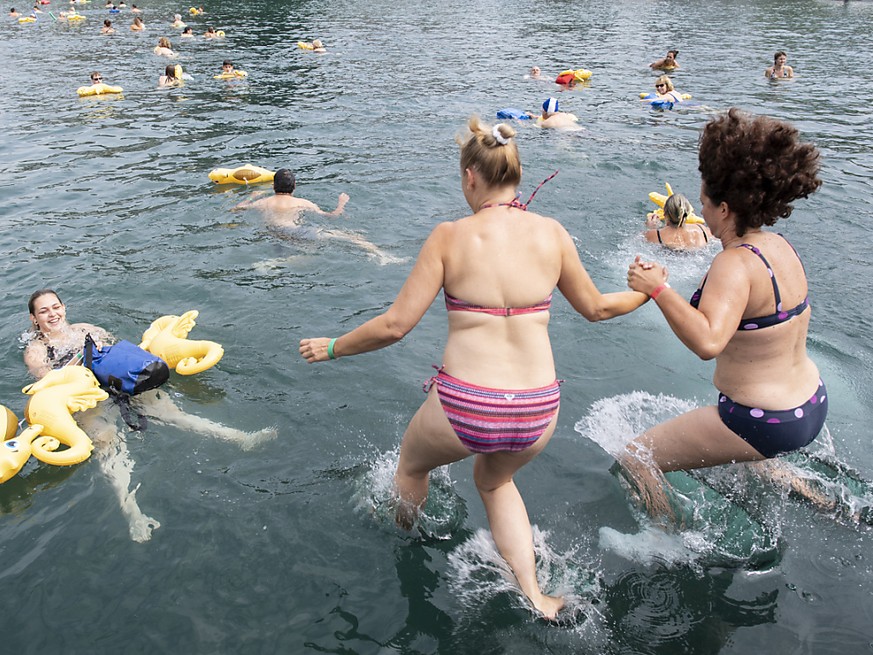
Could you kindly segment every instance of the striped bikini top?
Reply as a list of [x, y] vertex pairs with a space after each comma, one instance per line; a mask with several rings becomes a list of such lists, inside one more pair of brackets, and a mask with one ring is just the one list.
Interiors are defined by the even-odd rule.
[[552, 294], [540, 302], [532, 305], [521, 307], [489, 307], [472, 304], [452, 296], [444, 291], [446, 307], [447, 311], [461, 311], [483, 313], [495, 316], [503, 316], [507, 317], [511, 316], [535, 313], [549, 310], [552, 299]]
[[[776, 311], [772, 314], [765, 316], [740, 320], [737, 331], [744, 331], [760, 329], [770, 327], [787, 321], [794, 317], [799, 315], [810, 306], [808, 296], [801, 301], [797, 306], [788, 310], [783, 309], [781, 295], [771, 266], [758, 248], [750, 244], [741, 244], [735, 247], [743, 247], [757, 255], [767, 268], [773, 287]], [[689, 301], [692, 306], [697, 308], [706, 282], [706, 277], [700, 287], [695, 292]]]

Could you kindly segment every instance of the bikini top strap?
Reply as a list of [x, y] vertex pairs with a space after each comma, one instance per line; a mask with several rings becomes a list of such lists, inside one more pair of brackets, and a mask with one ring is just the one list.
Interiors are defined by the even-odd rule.
[[778, 311], [781, 306], [781, 295], [777, 283], [775, 279], [775, 275], [769, 263], [759, 249], [751, 244], [744, 243], [739, 245], [736, 247], [741, 247], [751, 251], [758, 256], [765, 265], [769, 274], [773, 288], [777, 310]]
[[528, 206], [532, 201], [537, 193], [544, 185], [555, 177], [556, 177], [560, 170], [556, 170], [555, 172], [543, 180], [534, 190], [526, 203], [518, 203], [517, 199], [513, 202], [512, 206], [514, 206], [527, 211]]

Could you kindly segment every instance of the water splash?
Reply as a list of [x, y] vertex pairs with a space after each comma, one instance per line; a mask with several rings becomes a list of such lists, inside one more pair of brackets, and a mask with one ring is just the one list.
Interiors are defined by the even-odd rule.
[[[532, 525], [537, 569], [537, 577], [540, 588], [549, 595], [562, 596], [565, 600], [565, 606], [557, 616], [561, 624], [567, 626], [580, 626], [592, 618], [601, 618], [596, 606], [601, 589], [599, 578], [599, 563], [591, 561], [583, 544], [577, 545], [560, 554], [548, 544], [549, 532]], [[475, 612], [497, 596], [506, 595], [514, 606], [535, 613], [534, 609], [522, 592], [510, 568], [498, 551], [490, 532], [480, 528], [475, 534], [448, 555], [450, 569], [448, 573], [450, 587], [460, 603], [470, 611]]]
[[[442, 540], [450, 539], [463, 525], [467, 515], [466, 502], [456, 493], [448, 471], [448, 466], [444, 466], [431, 471], [428, 497], [415, 522], [412, 532], [427, 538]], [[354, 496], [356, 508], [372, 515], [380, 525], [388, 527], [392, 530], [396, 529], [395, 510], [397, 501], [394, 492], [394, 475], [399, 457], [399, 449], [395, 449], [377, 457], [369, 466], [364, 466], [356, 479]]]

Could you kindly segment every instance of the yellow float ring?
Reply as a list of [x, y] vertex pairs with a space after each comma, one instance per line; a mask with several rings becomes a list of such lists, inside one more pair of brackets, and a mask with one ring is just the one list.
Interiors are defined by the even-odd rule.
[[78, 96], [83, 97], [108, 94], [119, 94], [123, 92], [122, 87], [103, 84], [102, 83], [97, 85], [83, 86], [78, 88], [77, 91]]
[[214, 76], [214, 79], [224, 80], [239, 79], [247, 77], [247, 72], [243, 70], [235, 70], [231, 73], [222, 73]]

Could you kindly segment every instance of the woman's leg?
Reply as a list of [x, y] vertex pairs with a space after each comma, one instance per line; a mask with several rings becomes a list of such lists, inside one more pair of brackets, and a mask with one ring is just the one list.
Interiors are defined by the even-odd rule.
[[439, 401], [435, 385], [429, 393], [427, 398], [411, 420], [402, 440], [397, 470], [395, 474], [395, 489], [398, 500], [397, 509], [397, 524], [406, 529], [410, 529], [420, 509], [427, 499], [429, 478], [429, 472], [435, 468], [466, 458], [472, 454], [460, 441], [448, 421]]
[[477, 455], [474, 467], [474, 479], [486, 510], [492, 535], [499, 552], [511, 568], [523, 592], [537, 609], [547, 618], [554, 618], [564, 604], [564, 598], [545, 596], [538, 587], [532, 530], [524, 502], [513, 480], [515, 472], [545, 448], [554, 431], [557, 418], [557, 413], [546, 431], [529, 449], [515, 453], [503, 452]]
[[256, 432], [245, 432], [204, 418], [189, 414], [181, 410], [172, 400], [168, 394], [158, 391], [147, 392], [137, 397], [139, 401], [136, 406], [145, 413], [157, 421], [208, 436], [237, 443], [243, 450], [248, 450], [266, 441], [273, 439], [277, 436], [277, 429], [273, 427], [265, 428]]
[[122, 435], [118, 433], [114, 422], [110, 422], [109, 418], [102, 414], [103, 408], [82, 413], [80, 418], [83, 430], [92, 437], [95, 447], [95, 456], [101, 470], [107, 478], [119, 501], [122, 512], [128, 523], [130, 536], [134, 541], [143, 542], [150, 540], [152, 531], [160, 527], [160, 522], [144, 514], [138, 505], [135, 495], [140, 485], [130, 491], [131, 477], [134, 464]]
[[765, 460], [759, 452], [723, 424], [714, 405], [693, 410], [653, 427], [635, 439], [627, 446], [625, 454], [619, 458], [620, 463], [629, 475], [649, 513], [654, 516], [668, 515], [672, 514], [664, 489], [665, 482], [662, 472], [703, 468], [729, 463]]

